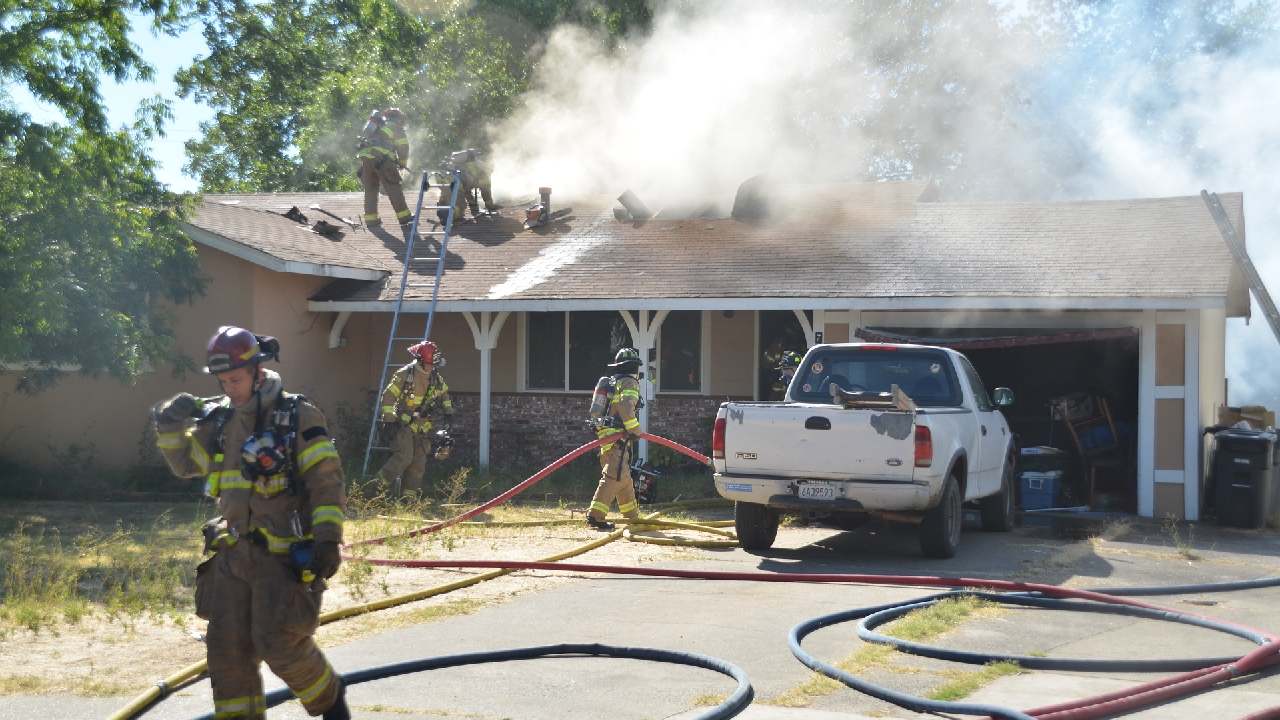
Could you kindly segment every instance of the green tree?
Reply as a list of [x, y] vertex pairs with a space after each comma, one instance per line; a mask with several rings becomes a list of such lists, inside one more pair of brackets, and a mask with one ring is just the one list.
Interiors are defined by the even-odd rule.
[[210, 53], [178, 74], [179, 92], [215, 107], [216, 118], [202, 126], [203, 136], [188, 143], [189, 170], [200, 177], [203, 189], [214, 192], [357, 189], [353, 162], [355, 137], [371, 109], [398, 106], [409, 115], [412, 168], [431, 167], [456, 148], [483, 144], [485, 124], [508, 114], [515, 99], [526, 89], [530, 73], [529, 54], [550, 28], [561, 22], [577, 22], [617, 36], [645, 27], [652, 17], [644, 0], [589, 4], [574, 0], [479, 0], [460, 11], [434, 15], [392, 0], [202, 0], [198, 7]]
[[140, 109], [138, 120], [132, 127], [109, 130], [99, 94], [99, 77], [149, 77], [152, 71], [127, 39], [131, 14], [149, 17], [157, 29], [174, 32], [180, 25], [178, 0], [135, 0], [131, 2], [89, 2], [85, 0], [0, 0], [0, 17], [7, 32], [0, 39], [0, 79], [24, 86], [37, 98], [55, 106], [66, 116], [66, 124], [40, 124], [15, 109], [5, 95], [0, 101], [0, 361], [30, 366], [18, 387], [32, 392], [56, 380], [60, 366], [74, 365], [87, 374], [105, 373], [130, 381], [151, 364], [174, 359], [170, 329], [156, 308], [158, 301], [184, 302], [201, 290], [194, 248], [182, 231], [183, 199], [167, 191], [156, 179], [145, 146], [168, 118], [168, 107], [158, 100]]

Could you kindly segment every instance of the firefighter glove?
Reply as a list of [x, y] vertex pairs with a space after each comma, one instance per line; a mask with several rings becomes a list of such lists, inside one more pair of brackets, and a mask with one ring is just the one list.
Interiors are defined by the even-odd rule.
[[314, 551], [313, 570], [318, 576], [326, 580], [332, 577], [337, 571], [341, 563], [341, 559], [338, 542], [334, 541], [316, 542]]
[[175, 424], [194, 416], [196, 410], [200, 407], [200, 403], [193, 395], [184, 392], [176, 395], [164, 404], [157, 416], [157, 421], [169, 424]]

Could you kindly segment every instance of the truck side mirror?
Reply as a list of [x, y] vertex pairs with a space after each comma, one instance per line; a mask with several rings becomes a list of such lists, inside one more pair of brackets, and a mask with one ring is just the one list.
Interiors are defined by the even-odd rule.
[[992, 399], [995, 405], [999, 407], [1005, 407], [1013, 404], [1015, 400], [1015, 396], [1013, 391], [1006, 387], [996, 387], [992, 394]]

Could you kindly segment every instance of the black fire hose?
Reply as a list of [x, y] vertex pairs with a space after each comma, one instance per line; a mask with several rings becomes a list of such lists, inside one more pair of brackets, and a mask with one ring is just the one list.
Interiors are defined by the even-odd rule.
[[[732, 677], [738, 682], [735, 691], [723, 702], [694, 717], [694, 720], [726, 720], [740, 714], [751, 702], [754, 696], [753, 689], [745, 672], [735, 664], [713, 657], [691, 652], [679, 652], [652, 648], [612, 646], [592, 643], [588, 644], [562, 644], [458, 654], [426, 658], [358, 670], [341, 675], [344, 685], [351, 685], [430, 670], [477, 664], [555, 657], [598, 657], [621, 658], [678, 664], [710, 670]], [[287, 687], [266, 694], [266, 707], [271, 708], [293, 699], [294, 695]], [[201, 715], [198, 720], [214, 720], [214, 714]]]
[[[1157, 672], [1200, 669], [1237, 661], [1240, 657], [1149, 660], [1098, 660], [1006, 655], [950, 650], [897, 639], [873, 632], [875, 628], [910, 612], [950, 597], [974, 596], [997, 602], [1045, 608], [1117, 614], [1188, 624], [1229, 634], [1264, 646], [1269, 640], [1264, 635], [1246, 628], [1201, 617], [1137, 607], [1046, 598], [1034, 593], [992, 593], [957, 591], [904, 601], [843, 611], [807, 620], [794, 627], [789, 634], [789, 648], [799, 661], [814, 671], [832, 678], [859, 692], [916, 712], [987, 716], [1012, 720], [1036, 720], [1033, 716], [1018, 710], [994, 705], [930, 700], [861, 679], [815, 657], [802, 648], [802, 639], [819, 629], [859, 619], [858, 634], [863, 641], [889, 645], [903, 652], [956, 662], [979, 664], [1004, 661], [1014, 662], [1023, 668], [1107, 672]], [[1213, 593], [1280, 586], [1280, 576], [1241, 581], [1172, 586], [1107, 588], [1092, 591], [1116, 596], [1147, 596]]]
[[874, 632], [876, 628], [915, 610], [931, 606], [948, 597], [974, 597], [993, 602], [1041, 608], [1120, 615], [1187, 624], [1240, 637], [1261, 646], [1268, 642], [1268, 638], [1257, 632], [1207, 619], [1183, 614], [1131, 606], [1102, 604], [1088, 601], [1054, 599], [1024, 595], [960, 591], [942, 594], [881, 610], [861, 618], [857, 630], [858, 637], [867, 642], [892, 646], [901, 652], [938, 659], [973, 664], [987, 664], [995, 662], [1013, 662], [1026, 669], [1096, 672], [1181, 672], [1234, 662], [1240, 656], [1139, 660], [1105, 660], [1074, 658], [1055, 658], [953, 650], [900, 639]]

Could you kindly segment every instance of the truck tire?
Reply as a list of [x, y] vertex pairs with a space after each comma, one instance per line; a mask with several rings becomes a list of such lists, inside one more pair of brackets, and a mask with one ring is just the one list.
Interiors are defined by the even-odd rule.
[[747, 551], [768, 550], [775, 541], [779, 523], [779, 515], [777, 511], [760, 504], [737, 501], [735, 505], [735, 529], [740, 546]]
[[920, 542], [922, 551], [925, 556], [933, 558], [950, 558], [955, 555], [959, 542], [962, 519], [961, 499], [958, 482], [954, 475], [950, 475], [945, 482], [941, 497], [937, 505], [925, 513], [920, 529]]
[[991, 495], [980, 500], [981, 523], [984, 531], [993, 532], [1006, 532], [1012, 529], [1015, 511], [1014, 506], [1015, 501], [1012, 477], [1013, 465], [1011, 460], [1006, 460], [1001, 480], [1001, 487], [998, 493]]

